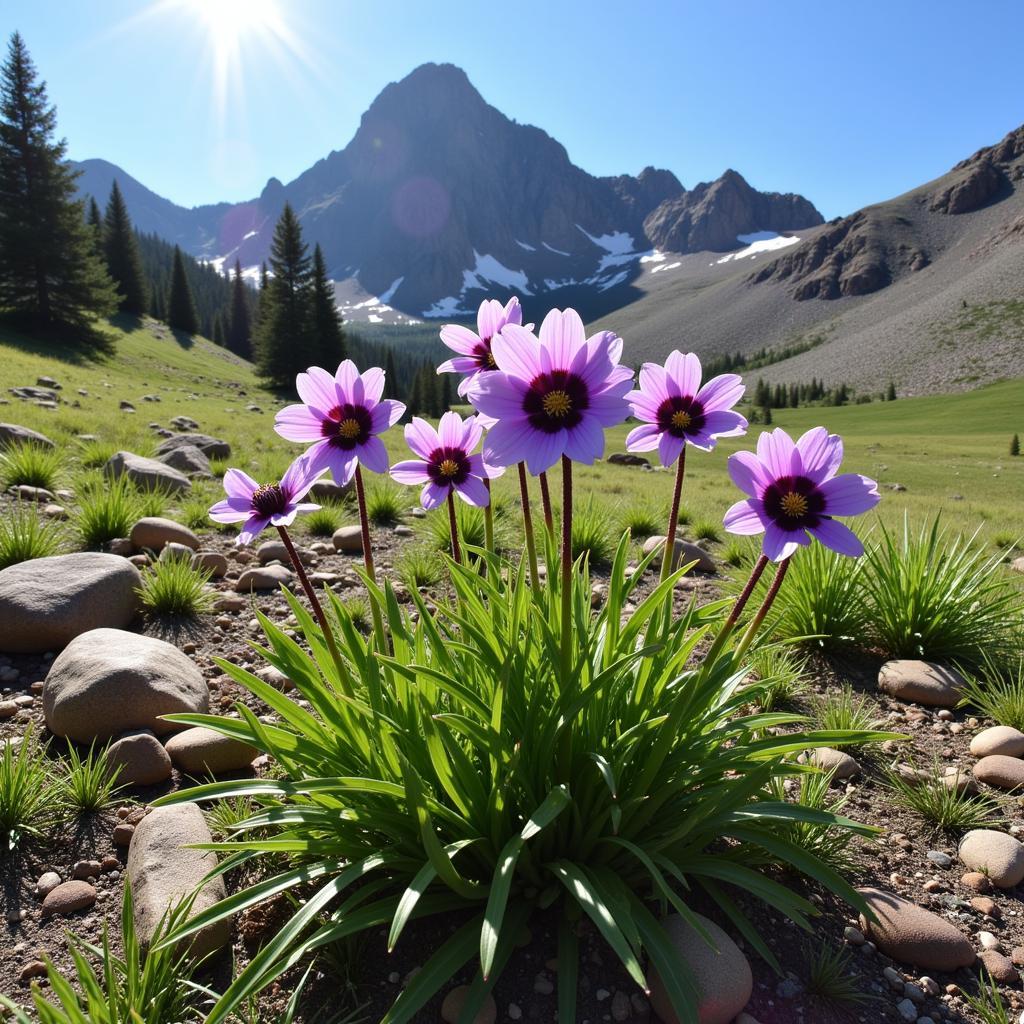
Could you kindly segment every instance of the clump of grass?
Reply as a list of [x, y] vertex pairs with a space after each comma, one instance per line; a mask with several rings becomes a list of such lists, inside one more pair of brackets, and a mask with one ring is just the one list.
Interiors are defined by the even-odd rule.
[[625, 509], [621, 516], [621, 530], [629, 530], [633, 539], [643, 539], [663, 532], [665, 528], [666, 515], [647, 502], [636, 502]]
[[870, 1002], [873, 997], [858, 988], [854, 979], [850, 955], [844, 948], [807, 944], [805, 948], [804, 961], [807, 965], [805, 989], [808, 994], [818, 1000], [836, 1006], [852, 1007]]
[[572, 556], [574, 560], [586, 554], [591, 564], [609, 562], [615, 549], [611, 517], [606, 506], [591, 495], [584, 501], [577, 504], [573, 511], [571, 530]]
[[152, 613], [159, 616], [176, 617], [192, 617], [209, 610], [213, 599], [206, 587], [212, 574], [209, 570], [193, 568], [189, 559], [181, 558], [171, 558], [156, 562], [153, 566], [146, 568], [142, 575], [142, 584], [138, 591], [143, 605]]
[[936, 763], [929, 778], [912, 781], [893, 771], [888, 772], [887, 779], [896, 803], [914, 812], [938, 830], [945, 832], [961, 833], [978, 828], [994, 828], [1003, 822], [1002, 808], [999, 803], [987, 796], [975, 796], [943, 782], [939, 767]]
[[67, 754], [69, 762], [66, 774], [62, 781], [66, 804], [84, 813], [93, 813], [104, 809], [114, 803], [114, 795], [120, 787], [117, 782], [121, 769], [112, 770], [108, 760], [106, 748], [96, 749], [93, 743], [85, 756], [80, 756], [73, 744], [68, 743]]
[[127, 537], [131, 527], [141, 515], [137, 492], [125, 477], [109, 480], [92, 477], [78, 485], [78, 507], [75, 519], [75, 525], [86, 548], [99, 548], [116, 538]]
[[20, 485], [26, 485], [50, 490], [54, 489], [63, 466], [63, 455], [60, 449], [48, 448], [32, 443], [19, 443], [9, 447], [0, 454], [0, 483], [4, 488]]
[[1018, 547], [1022, 541], [1019, 535], [1006, 531], [998, 531], [993, 535], [992, 542], [995, 547], [1005, 551], [1010, 551]]
[[1024, 731], [1024, 655], [1015, 664], [1001, 668], [989, 657], [979, 673], [968, 676], [962, 692], [961, 705], [970, 705], [986, 717], [994, 719], [998, 724]]
[[82, 467], [88, 469], [101, 469], [119, 449], [117, 445], [101, 441], [83, 442], [79, 461]]
[[212, 503], [201, 498], [192, 498], [183, 504], [181, 511], [181, 521], [192, 530], [196, 530], [210, 526], [212, 522], [209, 517], [209, 508]]
[[872, 702], [862, 694], [855, 693], [848, 684], [844, 684], [838, 691], [833, 690], [815, 699], [813, 704], [812, 717], [817, 729], [829, 731], [838, 730], [869, 731], [878, 727]]
[[759, 680], [751, 688], [762, 711], [771, 712], [781, 708], [790, 708], [807, 692], [808, 686], [804, 673], [805, 661], [785, 648], [775, 645], [754, 650], [750, 657], [751, 665]]
[[21, 562], [53, 555], [59, 552], [62, 546], [60, 530], [55, 522], [41, 517], [35, 504], [18, 501], [0, 521], [0, 570]]
[[210, 470], [213, 476], [218, 478], [222, 478], [230, 466], [230, 459], [210, 459]]
[[124, 886], [121, 919], [121, 953], [112, 949], [106, 919], [103, 924], [101, 942], [98, 946], [74, 935], [68, 939], [74, 970], [66, 978], [48, 957], [44, 957], [52, 997], [48, 998], [36, 982], [30, 991], [36, 1016], [32, 1016], [1, 994], [0, 1003], [10, 1011], [16, 1024], [130, 1024], [168, 1024], [193, 1018], [194, 988], [186, 979], [191, 972], [187, 943], [160, 946], [162, 938], [185, 921], [191, 904], [190, 898], [169, 910], [157, 925], [148, 951], [143, 951], [135, 929], [130, 886]]
[[731, 539], [725, 545], [721, 553], [721, 557], [725, 563], [735, 568], [742, 568], [750, 563], [750, 553], [749, 546], [739, 540]]
[[[795, 821], [788, 824], [786, 838], [804, 852], [820, 859], [840, 874], [850, 873], [856, 865], [852, 847], [854, 832], [829, 824], [807, 821]], [[834, 772], [806, 771], [798, 775], [799, 783], [792, 802], [809, 809], [841, 816], [849, 800], [845, 792], [835, 796], [830, 789]], [[786, 799], [785, 778], [778, 776], [772, 779], [769, 788], [773, 798], [781, 802]]]
[[371, 623], [371, 610], [368, 599], [363, 596], [358, 595], [349, 598], [342, 602], [342, 606], [357, 630], [364, 633], [369, 630]]
[[0, 750], [0, 852], [12, 851], [26, 835], [42, 836], [47, 825], [62, 817], [64, 809], [58, 781], [54, 779], [52, 767], [44, 747], [36, 741], [30, 728], [20, 742], [4, 741]]
[[907, 519], [900, 537], [881, 527], [881, 542], [866, 552], [871, 574], [868, 607], [870, 630], [881, 647], [892, 657], [906, 657], [971, 666], [982, 664], [987, 655], [997, 655], [1011, 647], [1010, 624], [1020, 619], [1022, 605], [1019, 592], [1003, 578], [999, 555], [988, 557], [970, 547], [978, 536], [949, 538], [937, 515], [930, 525], [923, 526], [917, 534], [912, 534]]
[[398, 523], [407, 504], [407, 500], [403, 491], [387, 482], [381, 482], [370, 488], [367, 497], [367, 514], [370, 521], [379, 526], [392, 526]]
[[219, 800], [204, 808], [207, 822], [213, 834], [221, 838], [226, 838], [234, 832], [238, 825], [252, 815], [256, 809], [250, 797], [241, 796]]
[[722, 532], [720, 524], [712, 520], [699, 520], [692, 525], [692, 532], [695, 538], [699, 540], [707, 540], [713, 542], [720, 542], [722, 537]]
[[[792, 559], [786, 580], [773, 606], [770, 630], [777, 637], [810, 645], [826, 651], [833, 651], [863, 640], [867, 617], [863, 593], [864, 560], [848, 558], [815, 543], [800, 551], [800, 557]], [[758, 602], [763, 598], [767, 585], [763, 577], [756, 596]], [[744, 581], [734, 584], [737, 592]], [[753, 599], [748, 607], [758, 607]]]
[[677, 524], [684, 526], [689, 525], [692, 521], [692, 514], [688, 509], [683, 506], [680, 506], [677, 516]]
[[965, 1001], [974, 1014], [977, 1024], [1011, 1024], [1011, 1018], [1008, 1009], [1001, 996], [998, 986], [989, 973], [986, 971], [979, 975], [979, 989], [978, 994], [973, 996], [963, 992]]
[[332, 502], [325, 504], [320, 508], [304, 516], [304, 524], [309, 534], [318, 537], [330, 537], [341, 526], [345, 511], [336, 503]]
[[144, 488], [136, 491], [138, 512], [140, 517], [158, 517], [163, 515], [169, 505], [170, 497], [168, 492], [160, 488]]
[[[456, 507], [456, 517], [460, 540], [463, 546], [483, 547], [485, 543], [485, 519], [483, 510], [457, 500]], [[436, 549], [450, 551], [451, 547], [449, 519], [447, 509], [443, 507], [431, 512], [425, 521], [426, 530], [431, 542]]]
[[424, 545], [418, 545], [407, 548], [400, 557], [396, 568], [403, 583], [411, 590], [435, 586], [441, 580], [443, 573], [443, 564], [435, 548]]

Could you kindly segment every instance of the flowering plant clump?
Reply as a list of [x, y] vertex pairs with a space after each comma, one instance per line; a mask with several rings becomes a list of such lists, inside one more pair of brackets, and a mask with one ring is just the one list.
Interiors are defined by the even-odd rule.
[[[543, 580], [527, 561], [506, 562], [486, 545], [477, 551], [486, 571], [460, 563], [452, 515], [451, 596], [432, 605], [414, 589], [408, 611], [367, 566], [366, 586], [380, 617], [371, 636], [363, 635], [338, 596], [305, 589], [309, 605], [285, 591], [304, 644], [257, 612], [268, 642], [262, 656], [296, 685], [294, 700], [246, 669], [220, 661], [226, 672], [276, 713], [268, 723], [239, 701], [236, 716], [172, 715], [174, 722], [207, 726], [259, 748], [281, 769], [279, 777], [214, 782], [163, 798], [162, 803], [246, 796], [256, 808], [215, 848], [227, 854], [216, 874], [265, 857], [269, 870], [260, 880], [201, 912], [162, 941], [166, 945], [281, 893], [296, 894], [294, 916], [255, 955], [209, 1012], [208, 1024], [227, 1022], [236, 1007], [310, 953], [345, 937], [385, 928], [392, 949], [424, 918], [456, 915], [457, 923], [384, 1015], [384, 1024], [407, 1022], [468, 962], [478, 965], [458, 1020], [470, 1024], [508, 961], [531, 914], [557, 909], [560, 1023], [576, 1022], [577, 919], [586, 914], [638, 985], [645, 989], [655, 970], [680, 1020], [697, 1020], [698, 983], [669, 940], [660, 919], [669, 909], [694, 922], [690, 901], [696, 891], [770, 964], [779, 968], [769, 945], [729, 894], [729, 886], [752, 893], [805, 929], [817, 907], [773, 872], [777, 864], [814, 880], [865, 913], [866, 905], [834, 868], [797, 840], [802, 825], [866, 835], [873, 831], [829, 810], [781, 800], [778, 779], [814, 769], [793, 762], [802, 750], [889, 738], [878, 732], [806, 730], [800, 715], [749, 713], [745, 654], [780, 588], [789, 556], [772, 542], [780, 564], [767, 594], [739, 640], [735, 627], [769, 559], [767, 545], [738, 601], [675, 607], [672, 593], [685, 568], [667, 572], [644, 594], [653, 553], [631, 570], [629, 534], [616, 547], [605, 603], [593, 609], [587, 561], [571, 559], [573, 461], [591, 462], [604, 450], [603, 428], [625, 419], [632, 374], [619, 364], [623, 342], [606, 331], [588, 339], [574, 310], [547, 315], [538, 336], [508, 319], [489, 339], [497, 368], [477, 376], [466, 392], [491, 424], [482, 457], [473, 454], [485, 424], [448, 413], [437, 430], [415, 419], [406, 434], [418, 458], [394, 467], [395, 478], [424, 488], [424, 504], [484, 501], [491, 467], [518, 464], [521, 481], [562, 461], [561, 555], [551, 532], [547, 559], [561, 564]], [[851, 507], [839, 482], [836, 442], [813, 432], [794, 447], [773, 440], [770, 466], [746, 456], [737, 461], [759, 511], [770, 485], [804, 496], [825, 493], [818, 519]], [[689, 398], [690, 424], [668, 417], [668, 430], [687, 430], [705, 446], [745, 425], [729, 408], [742, 385], [731, 379], [701, 387], [691, 359], [673, 356], [664, 376], [648, 371], [665, 398]], [[681, 458], [688, 439], [673, 435], [665, 455]], [[354, 368], [345, 372], [347, 402], [356, 403]], [[658, 416], [642, 380], [639, 403]], [[697, 401], [706, 412], [703, 436], [697, 432]], [[782, 482], [782, 454], [789, 476], [809, 483]], [[323, 420], [309, 411], [304, 432]]]

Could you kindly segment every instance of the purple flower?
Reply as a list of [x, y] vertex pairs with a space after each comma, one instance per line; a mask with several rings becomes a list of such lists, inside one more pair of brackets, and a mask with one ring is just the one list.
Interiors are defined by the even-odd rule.
[[360, 375], [352, 360], [344, 360], [334, 377], [321, 367], [312, 367], [296, 376], [296, 388], [303, 403], [284, 408], [275, 416], [275, 430], [281, 436], [292, 441], [315, 442], [306, 452], [314, 469], [321, 472], [329, 468], [337, 484], [344, 486], [351, 480], [358, 463], [377, 473], [388, 472], [387, 450], [378, 436], [397, 422], [405, 412], [405, 404], [392, 400], [381, 400], [385, 377], [384, 370], [374, 367]]
[[763, 432], [758, 438], [757, 454], [744, 451], [729, 456], [728, 467], [733, 483], [751, 497], [734, 504], [725, 515], [724, 525], [729, 532], [745, 535], [765, 533], [763, 553], [775, 562], [789, 557], [802, 545], [809, 545], [812, 536], [828, 547], [842, 554], [856, 557], [863, 553], [863, 545], [851, 530], [832, 517], [857, 515], [874, 507], [881, 500], [876, 482], [858, 474], [835, 475], [843, 458], [843, 440], [837, 435], [830, 435], [824, 427], [816, 427], [805, 433], [795, 444], [783, 429]]
[[522, 310], [517, 297], [512, 297], [504, 307], [495, 299], [484, 300], [479, 307], [477, 321], [478, 333], [474, 333], [466, 327], [453, 324], [445, 325], [440, 332], [441, 341], [459, 355], [438, 366], [438, 373], [460, 373], [466, 375], [459, 385], [458, 394], [463, 397], [478, 374], [496, 369], [492, 348], [492, 340], [507, 324], [522, 325]]
[[484, 429], [476, 417], [470, 416], [464, 421], [456, 412], [448, 412], [441, 417], [438, 430], [421, 418], [415, 417], [405, 428], [406, 442], [419, 459], [403, 461], [392, 467], [391, 476], [400, 483], [410, 485], [422, 484], [421, 501], [423, 509], [431, 509], [443, 504], [453, 490], [469, 504], [480, 507], [488, 505], [490, 496], [483, 479], [497, 477], [503, 471], [486, 466], [481, 454], [471, 454], [480, 442]]
[[217, 522], [228, 523], [245, 522], [236, 541], [244, 546], [269, 525], [286, 526], [292, 523], [297, 513], [319, 509], [319, 505], [301, 501], [324, 470], [315, 470], [306, 456], [300, 456], [288, 468], [278, 484], [261, 485], [239, 469], [227, 469], [223, 480], [227, 498], [213, 505], [209, 511], [210, 517]]
[[719, 375], [701, 386], [701, 363], [694, 353], [683, 354], [677, 350], [670, 354], [664, 367], [654, 363], [645, 363], [639, 372], [640, 388], [627, 394], [635, 418], [646, 422], [631, 431], [626, 440], [628, 451], [649, 451], [657, 447], [663, 465], [673, 465], [687, 443], [705, 451], [713, 450], [718, 438], [743, 434], [747, 427], [747, 420], [731, 408], [743, 395], [745, 388], [739, 376], [732, 374]]
[[622, 339], [605, 330], [588, 339], [577, 311], [570, 309], [549, 311], [540, 329], [540, 341], [524, 327], [508, 324], [492, 341], [492, 351], [498, 370], [476, 376], [467, 394], [480, 413], [496, 421], [487, 434], [483, 454], [487, 463], [505, 467], [524, 460], [532, 475], [548, 470], [563, 454], [575, 461], [590, 464], [604, 453], [604, 428], [623, 422], [629, 411], [625, 396], [632, 382], [632, 371], [617, 364], [622, 352]]

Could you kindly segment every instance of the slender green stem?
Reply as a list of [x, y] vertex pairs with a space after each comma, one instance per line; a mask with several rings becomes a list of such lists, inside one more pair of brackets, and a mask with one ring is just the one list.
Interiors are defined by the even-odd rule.
[[518, 465], [518, 469], [524, 525], [525, 538], [531, 575], [531, 585], [535, 595], [540, 596], [540, 584], [536, 546], [532, 521], [532, 516], [525, 463], [521, 461]]
[[340, 680], [344, 684], [348, 676], [347, 672], [344, 668], [332, 631], [327, 621], [323, 608], [307, 575], [305, 569], [285, 527], [277, 526], [278, 532], [283, 542], [322, 631], [326, 644], [338, 671]]
[[678, 459], [673, 495], [663, 556], [660, 578], [663, 582], [672, 572], [675, 553], [675, 545], [681, 494], [685, 473], [686, 446], [685, 442]]
[[573, 494], [572, 489], [572, 462], [567, 456], [562, 455], [562, 530], [561, 559], [561, 672], [563, 688], [567, 686], [571, 670], [572, 642], [572, 543], [571, 539]]
[[550, 493], [546, 471], [539, 474], [539, 481], [544, 519], [546, 528], [549, 532], [553, 532], [553, 517]]
[[788, 568], [790, 558], [785, 558], [777, 567], [774, 578], [760, 607], [743, 635], [734, 652], [734, 660], [739, 661], [749, 647], [753, 639], [768, 613], [778, 593]]
[[485, 547], [488, 553], [493, 553], [494, 548], [493, 525], [493, 513], [491, 483], [490, 478], [484, 477], [484, 485], [488, 495], [488, 500], [487, 504], [484, 508], [484, 517]]
[[[376, 585], [376, 577], [371, 544], [371, 540], [365, 493], [360, 467], [357, 463], [354, 476], [361, 531], [361, 542], [366, 572], [371, 581]], [[370, 593], [369, 597], [376, 638], [379, 652], [386, 653], [388, 648], [381, 610], [374, 594]]]
[[457, 518], [454, 500], [454, 489], [449, 489], [447, 500], [447, 506], [449, 518], [450, 534], [453, 560], [457, 563], [462, 565], [462, 559], [458, 528]]
[[729, 638], [739, 619], [752, 593], [769, 562], [768, 557], [762, 554], [757, 560], [749, 578], [728, 616], [716, 637], [705, 659], [707, 663], [712, 664]]

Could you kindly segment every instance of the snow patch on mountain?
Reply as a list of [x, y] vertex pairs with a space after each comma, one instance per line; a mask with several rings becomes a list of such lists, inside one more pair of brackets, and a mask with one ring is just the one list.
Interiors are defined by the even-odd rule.
[[746, 248], [730, 253], [714, 262], [720, 265], [735, 260], [751, 257], [755, 259], [758, 254], [777, 251], [797, 243], [801, 240], [796, 235], [786, 236], [767, 231], [763, 231], [748, 235], [737, 235], [737, 241], [746, 244]]

